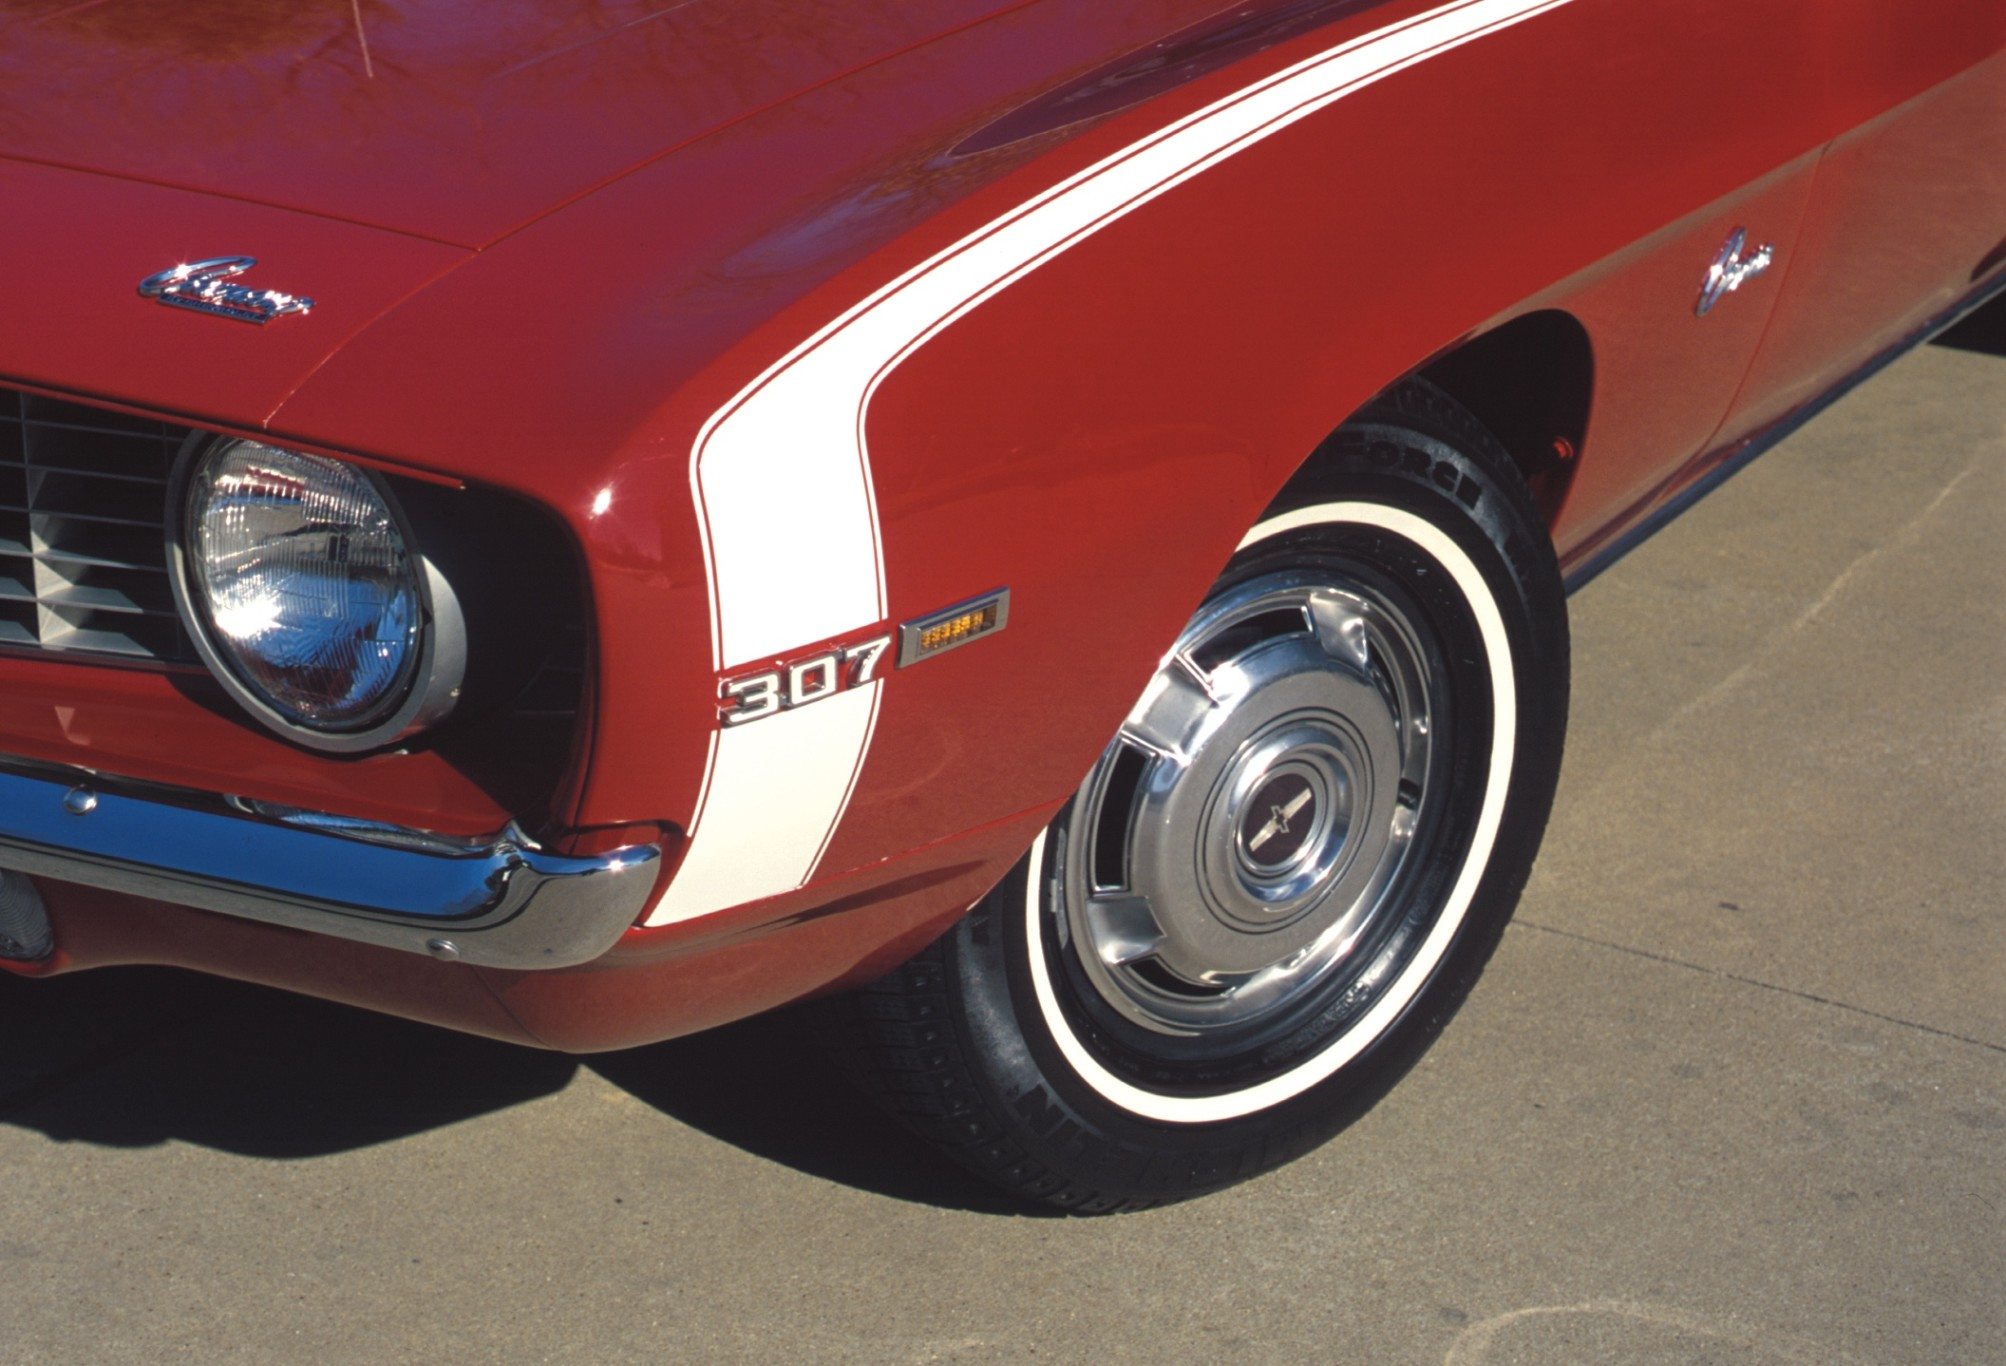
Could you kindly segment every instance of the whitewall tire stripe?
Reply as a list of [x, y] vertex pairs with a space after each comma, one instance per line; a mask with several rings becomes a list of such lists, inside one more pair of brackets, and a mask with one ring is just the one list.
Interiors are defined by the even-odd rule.
[[[720, 671], [876, 626], [888, 614], [883, 553], [865, 429], [870, 399], [887, 375], [931, 337], [1038, 266], [1205, 170], [1343, 98], [1408, 67], [1573, 0], [1457, 0], [1315, 55], [1197, 111], [1055, 185], [871, 294], [772, 365], [706, 422], [692, 449], [690, 475], [709, 575], [713, 664]], [[874, 702], [844, 708], [818, 704], [791, 716], [787, 731], [815, 760], [768, 767], [772, 736], [736, 741], [729, 732], [714, 745], [705, 803], [692, 826], [685, 862], [648, 924], [684, 919], [794, 889], [811, 877], [844, 811], [867, 746]], [[762, 856], [748, 863], [741, 856], [756, 840]]]
[[1321, 525], [1362, 525], [1380, 528], [1413, 543], [1446, 571], [1467, 601], [1479, 629], [1491, 684], [1493, 723], [1485, 790], [1468, 853], [1435, 923], [1413, 958], [1370, 1010], [1321, 1052], [1285, 1073], [1243, 1090], [1214, 1096], [1174, 1096], [1142, 1089], [1113, 1074], [1095, 1059], [1073, 1032], [1058, 1003], [1042, 946], [1045, 911], [1042, 872], [1046, 835], [1041, 833], [1031, 852], [1024, 902], [1034, 993], [1045, 1026], [1073, 1071], [1105, 1100], [1142, 1117], [1168, 1123], [1208, 1123], [1236, 1119], [1282, 1104], [1330, 1077], [1383, 1034], [1417, 996], [1454, 941], [1489, 864], [1503, 815], [1516, 752], [1517, 687], [1505, 622], [1479, 569], [1455, 541], [1433, 523], [1406, 511], [1373, 503], [1339, 502], [1300, 509], [1259, 524], [1242, 542], [1240, 549], [1302, 527]]

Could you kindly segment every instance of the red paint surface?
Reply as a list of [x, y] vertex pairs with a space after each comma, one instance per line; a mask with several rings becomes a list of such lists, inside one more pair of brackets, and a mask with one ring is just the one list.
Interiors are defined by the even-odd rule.
[[[1877, 74], [1874, 89], [1903, 98], [1900, 106], [1843, 135], [1821, 161], [1807, 219], [1774, 322], [1723, 438], [1744, 434], [1818, 395], [1836, 372], [1849, 371], [1956, 301], [2006, 259], [2006, 54], [1944, 81], [1972, 55], [1963, 42], [1946, 41], [1953, 25], [1948, 22], [1935, 45], [1905, 41], [1853, 54], [1853, 61]], [[1998, 53], [2006, 47], [2006, 6], [1980, 1], [1946, 6], [1965, 34]]]
[[257, 0], [113, 0], [91, 5], [16, 1], [0, 19], [0, 154], [258, 201], [474, 247], [722, 124], [1023, 0], [703, 0], [675, 5], [656, 0], [485, 0], [473, 5], [396, 0], [274, 5]]
[[[1565, 558], [1589, 555], [1702, 470], [1712, 451], [1815, 394], [1958, 292], [2006, 234], [2006, 15], [1990, 0], [1921, 7], [1890, 0], [1580, 0], [1364, 89], [1167, 194], [996, 296], [918, 351], [878, 392], [869, 425], [893, 622], [1005, 583], [1014, 591], [1008, 631], [892, 677], [854, 800], [813, 886], [689, 925], [637, 933], [598, 966], [566, 973], [490, 977], [502, 1000], [549, 1043], [601, 1047], [718, 1023], [895, 960], [996, 880], [1077, 781], [1244, 530], [1315, 444], [1372, 393], [1459, 341], [1539, 308], [1573, 314], [1594, 345], [1594, 404], [1554, 535]], [[648, 21], [644, 5], [483, 7], [364, 3], [373, 78], [340, 6], [283, 19], [221, 1], [172, 7], [185, 29], [252, 15], [252, 32], [205, 84], [175, 37], [138, 31], [142, 4], [114, 2], [102, 21], [0, 22], [0, 151], [108, 174], [0, 162], [0, 250], [39, 264], [13, 283], [0, 375], [519, 490], [559, 511], [583, 545], [600, 626], [594, 748], [575, 814], [581, 825], [689, 821], [714, 720], [706, 590], [689, 490], [689, 450], [704, 420], [751, 377], [861, 296], [1083, 166], [1289, 63], [1426, 7], [1417, 3], [1240, 6], [1274, 19], [1242, 30], [1197, 0], [690, 5]], [[473, 829], [501, 814], [476, 783], [420, 755], [347, 762], [304, 755], [228, 715], [193, 708], [162, 679], [0, 659], [0, 749], [392, 820]], [[258, 280], [325, 300], [312, 315], [256, 330], [142, 305], [131, 286], [177, 258], [244, 251], [261, 257]], [[170, 959], [337, 995], [376, 955], [337, 946], [310, 972], [281, 931], [176, 929]], [[1706, 265], [1734, 227], [1777, 245], [1780, 263], [1702, 320], [1692, 312]], [[437, 1017], [434, 977], [419, 973], [373, 1004]], [[62, 918], [74, 962], [106, 953], [78, 910]], [[241, 127], [245, 105], [283, 89], [289, 116]], [[127, 908], [123, 954], [161, 954]], [[85, 97], [115, 75], [123, 94], [105, 109]], [[159, 910], [163, 924], [214, 926], [214, 918]]]

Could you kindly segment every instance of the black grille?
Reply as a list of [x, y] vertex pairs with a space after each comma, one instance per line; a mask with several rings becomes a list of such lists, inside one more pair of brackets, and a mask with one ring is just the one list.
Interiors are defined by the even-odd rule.
[[133, 660], [185, 663], [195, 660], [171, 596], [163, 530], [166, 490], [175, 456], [189, 432], [187, 428], [0, 388], [0, 645]]

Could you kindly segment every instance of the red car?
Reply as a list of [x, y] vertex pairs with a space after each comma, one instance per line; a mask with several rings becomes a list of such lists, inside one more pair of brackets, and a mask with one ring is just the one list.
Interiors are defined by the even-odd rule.
[[1228, 1184], [1321, 1143], [1399, 1076], [1453, 1013], [1500, 936], [1536, 851], [1560, 764], [1569, 682], [1566, 593], [1875, 366], [2006, 286], [2006, 7], [1997, 0], [1035, 0], [368, 0], [304, 7], [233, 0], [0, 2], [0, 250], [10, 262], [0, 351], [0, 967], [32, 977], [119, 963], [180, 964], [545, 1047], [589, 1052], [663, 1039], [818, 995], [834, 1052], [896, 1113], [985, 1177], [1080, 1211], [1143, 1205]]

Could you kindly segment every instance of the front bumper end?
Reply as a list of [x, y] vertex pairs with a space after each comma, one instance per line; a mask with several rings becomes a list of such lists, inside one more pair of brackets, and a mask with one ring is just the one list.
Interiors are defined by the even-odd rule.
[[0, 755], [0, 868], [387, 947], [493, 967], [528, 969], [568, 967], [599, 958], [639, 919], [655, 886], [662, 852], [657, 844], [637, 844], [592, 857], [565, 857], [541, 850], [514, 825], [489, 838], [462, 839], [236, 798], [122, 780]]

